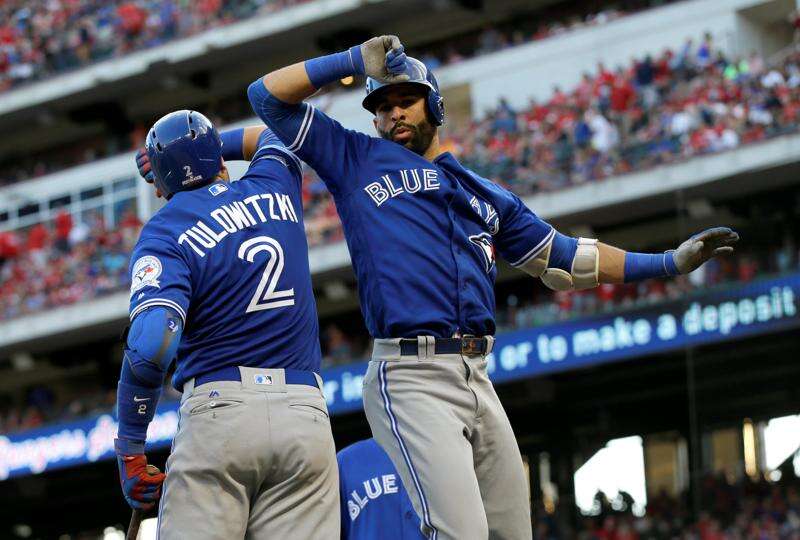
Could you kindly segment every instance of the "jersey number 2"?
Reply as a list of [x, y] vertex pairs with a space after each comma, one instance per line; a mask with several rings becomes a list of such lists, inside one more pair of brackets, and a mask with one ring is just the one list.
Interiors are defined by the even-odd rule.
[[266, 236], [259, 236], [242, 242], [238, 250], [238, 258], [253, 263], [256, 255], [265, 250], [269, 257], [256, 291], [250, 302], [246, 312], [248, 313], [261, 310], [290, 306], [295, 305], [293, 288], [286, 290], [276, 291], [276, 286], [284, 267], [284, 254], [281, 245], [273, 238]]

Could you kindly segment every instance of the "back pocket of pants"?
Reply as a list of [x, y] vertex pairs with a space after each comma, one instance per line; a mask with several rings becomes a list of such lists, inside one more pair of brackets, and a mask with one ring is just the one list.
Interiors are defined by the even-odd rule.
[[329, 415], [324, 405], [319, 405], [308, 402], [294, 402], [289, 404], [289, 406], [292, 410], [296, 410], [304, 413], [313, 415], [318, 418], [329, 420]]
[[193, 416], [213, 411], [221, 411], [236, 407], [244, 402], [240, 400], [226, 399], [219, 399], [207, 401], [195, 406], [190, 410], [189, 414]]

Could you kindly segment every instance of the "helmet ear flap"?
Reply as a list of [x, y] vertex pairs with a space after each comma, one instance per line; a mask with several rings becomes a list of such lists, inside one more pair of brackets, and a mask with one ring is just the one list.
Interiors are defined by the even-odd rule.
[[438, 92], [431, 90], [428, 95], [427, 104], [436, 126], [442, 126], [444, 119], [444, 99]]

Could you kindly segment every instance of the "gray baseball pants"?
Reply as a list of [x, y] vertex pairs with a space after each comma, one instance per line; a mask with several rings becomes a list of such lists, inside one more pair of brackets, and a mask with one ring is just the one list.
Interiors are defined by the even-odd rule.
[[519, 449], [509, 421], [486, 372], [486, 356], [467, 356], [459, 354], [434, 355], [433, 337], [419, 336], [418, 341], [419, 356], [400, 356], [399, 339], [377, 339], [364, 383], [363, 392], [365, 411], [374, 436], [395, 464], [422, 523], [422, 533], [432, 540], [530, 540], [532, 536], [529, 490]]
[[285, 383], [283, 370], [240, 367], [241, 381], [222, 381], [203, 384], [195, 388], [193, 379], [184, 386], [178, 431], [166, 467], [167, 476], [159, 509], [159, 538], [166, 540], [300, 539], [327, 540], [339, 537], [340, 529], [338, 471], [333, 440], [325, 401], [320, 387]]

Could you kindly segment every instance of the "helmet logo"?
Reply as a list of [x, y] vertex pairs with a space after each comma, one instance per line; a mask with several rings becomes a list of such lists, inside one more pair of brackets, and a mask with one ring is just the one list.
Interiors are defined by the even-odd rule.
[[198, 175], [194, 175], [192, 171], [190, 166], [184, 165], [183, 167], [185, 174], [186, 179], [182, 183], [182, 185], [186, 185], [192, 183], [196, 181], [202, 180], [202, 176]]

